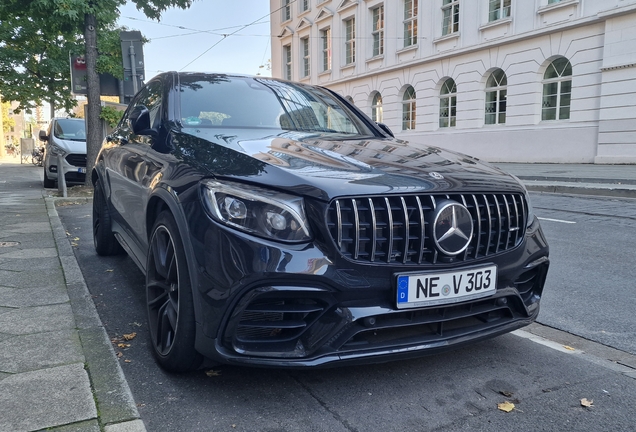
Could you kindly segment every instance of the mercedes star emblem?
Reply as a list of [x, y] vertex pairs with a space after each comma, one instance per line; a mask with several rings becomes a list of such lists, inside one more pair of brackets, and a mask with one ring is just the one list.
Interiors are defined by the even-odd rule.
[[443, 253], [450, 256], [455, 256], [466, 250], [472, 237], [473, 231], [473, 223], [471, 214], [464, 205], [450, 201], [444, 201], [438, 206], [433, 223], [433, 238], [438, 249]]

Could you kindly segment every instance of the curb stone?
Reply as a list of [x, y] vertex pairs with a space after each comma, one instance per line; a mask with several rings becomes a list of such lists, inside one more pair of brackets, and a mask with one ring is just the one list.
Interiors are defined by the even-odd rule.
[[[106, 432], [146, 432], [145, 427], [140, 417], [134, 400], [107, 333], [100, 320], [67, 236], [54, 204], [59, 200], [65, 202], [88, 202], [87, 198], [65, 198], [45, 197], [46, 205], [67, 286], [69, 296], [86, 362], [86, 368], [98, 409], [100, 422]], [[78, 429], [74, 429], [72, 424], [68, 429], [58, 429], [63, 432], [77, 430], [100, 430], [98, 423], [96, 428], [92, 422], [86, 422], [86, 425], [77, 425]]]

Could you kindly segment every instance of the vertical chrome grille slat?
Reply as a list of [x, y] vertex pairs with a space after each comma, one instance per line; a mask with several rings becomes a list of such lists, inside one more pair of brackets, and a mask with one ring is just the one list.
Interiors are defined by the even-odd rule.
[[342, 250], [342, 216], [340, 204], [340, 201], [336, 201], [337, 226], [337, 243], [339, 250]]
[[354, 217], [354, 251], [353, 258], [357, 260], [359, 255], [360, 235], [360, 224], [358, 211], [357, 206], [356, 199], [352, 199], [351, 201]]
[[385, 196], [385, 202], [387, 210], [388, 223], [389, 235], [388, 242], [387, 259], [386, 263], [390, 263], [392, 255], [393, 247], [393, 218], [391, 206], [388, 198]]
[[487, 234], [488, 238], [487, 244], [484, 255], [485, 256], [489, 255], [491, 242], [492, 230], [492, 216], [490, 210], [490, 204], [488, 200], [486, 195], [482, 195], [485, 204], [485, 208], [487, 212], [488, 222], [488, 230]]
[[519, 193], [498, 194], [412, 195], [342, 198], [333, 200], [327, 212], [327, 221], [329, 232], [340, 254], [349, 259], [359, 262], [408, 265], [446, 263], [451, 259], [436, 248], [427, 229], [429, 218], [438, 207], [440, 200], [450, 199], [467, 207], [473, 219], [473, 233], [469, 246], [464, 253], [456, 257], [457, 260], [466, 262], [510, 250], [522, 243], [527, 223], [527, 205], [524, 194]]
[[479, 209], [479, 204], [475, 195], [471, 195], [473, 199], [475, 205], [476, 213], [477, 227], [476, 240], [476, 244], [474, 257], [475, 259], [478, 257], [480, 245], [482, 231], [481, 228], [481, 213]]
[[511, 215], [508, 201], [506, 197], [506, 195], [502, 195], [505, 205], [506, 209], [508, 226], [507, 231], [506, 242], [504, 245], [504, 249], [507, 249], [509, 244], [511, 231], [512, 227]]
[[421, 230], [420, 231], [419, 254], [417, 263], [420, 264], [422, 263], [423, 254], [425, 249], [426, 236], [425, 231], [425, 222], [424, 213], [421, 202], [420, 197], [416, 195], [416, 202], [418, 207], [419, 213]]
[[408, 257], [408, 249], [410, 234], [410, 221], [407, 206], [404, 197], [401, 197], [401, 201], [404, 213], [404, 242], [403, 257], [402, 262], [405, 264]]
[[[468, 208], [467, 202], [465, 196], [463, 195], [461, 195], [461, 199], [464, 206], [464, 207]], [[464, 253], [464, 261], [466, 261], [467, 260], [470, 247], [467, 247]], [[474, 236], [474, 229], [475, 231], [474, 224], [474, 220], [473, 222], [473, 233], [472, 233]], [[472, 243], [472, 238], [471, 236], [469, 244]]]
[[495, 207], [497, 211], [497, 238], [495, 250], [495, 254], [499, 252], [499, 247], [501, 239], [501, 227], [502, 223], [501, 216], [501, 212], [499, 206], [499, 202], [496, 195], [492, 195], [495, 203]]
[[375, 261], [375, 257], [377, 237], [377, 226], [375, 212], [375, 208], [373, 202], [371, 198], [368, 199], [370, 211], [372, 223], [372, 232], [371, 245], [372, 243], [371, 250], [370, 261], [373, 262]]

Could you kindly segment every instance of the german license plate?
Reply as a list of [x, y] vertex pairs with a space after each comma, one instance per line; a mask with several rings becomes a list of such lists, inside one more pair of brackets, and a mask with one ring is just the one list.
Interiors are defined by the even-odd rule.
[[456, 303], [492, 295], [496, 290], [497, 269], [496, 265], [491, 265], [451, 272], [407, 273], [397, 275], [397, 309]]
[[76, 172], [81, 173], [86, 173], [86, 168], [78, 168], [78, 171]]

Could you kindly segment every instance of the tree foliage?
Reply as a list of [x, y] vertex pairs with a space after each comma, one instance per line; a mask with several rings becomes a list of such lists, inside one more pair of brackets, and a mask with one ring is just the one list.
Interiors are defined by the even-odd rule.
[[[109, 61], [107, 46], [114, 46], [115, 37], [106, 35], [107, 31], [115, 31], [115, 23], [119, 15], [119, 9], [127, 0], [1, 0], [0, 5], [0, 92], [6, 99], [20, 102], [20, 108], [30, 109], [45, 100], [51, 102], [52, 107], [61, 106], [68, 110], [73, 106], [70, 90], [68, 51], [80, 53], [83, 43], [87, 69], [87, 171], [91, 172], [101, 141], [99, 127], [99, 81], [97, 73], [98, 67], [117, 76], [121, 76], [120, 69]], [[172, 7], [189, 8], [193, 0], [131, 0], [149, 18], [159, 20], [163, 12]], [[90, 183], [89, 175], [86, 183]], [[99, 49], [103, 51], [100, 56]]]

